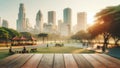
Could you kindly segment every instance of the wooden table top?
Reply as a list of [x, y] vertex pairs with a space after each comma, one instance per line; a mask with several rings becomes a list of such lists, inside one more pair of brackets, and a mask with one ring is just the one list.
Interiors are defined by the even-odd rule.
[[104, 54], [15, 54], [13, 55], [8, 57], [2, 60], [0, 60], [0, 68], [120, 68], [120, 60]]

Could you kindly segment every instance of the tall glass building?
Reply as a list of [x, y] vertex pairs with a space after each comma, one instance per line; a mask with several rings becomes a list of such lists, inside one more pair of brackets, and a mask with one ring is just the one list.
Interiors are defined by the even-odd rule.
[[54, 11], [49, 11], [48, 14], [48, 23], [53, 23], [51, 24], [56, 25], [56, 12]]
[[70, 8], [65, 8], [63, 11], [63, 21], [65, 22], [63, 22], [65, 26], [64, 25], [65, 29], [64, 30], [66, 31], [64, 31], [65, 35], [70, 35], [71, 33], [72, 21], [72, 9]]
[[40, 10], [39, 10], [36, 15], [36, 27], [35, 27], [37, 31], [37, 33], [42, 33], [43, 31], [43, 16]]
[[21, 3], [19, 9], [18, 17], [17, 22], [17, 30], [20, 32], [24, 32], [26, 29], [26, 17], [24, 5], [25, 4]]
[[63, 17], [64, 23], [68, 23], [71, 24], [72, 18], [71, 20], [72, 15], [72, 11], [71, 8], [65, 8], [63, 12]]

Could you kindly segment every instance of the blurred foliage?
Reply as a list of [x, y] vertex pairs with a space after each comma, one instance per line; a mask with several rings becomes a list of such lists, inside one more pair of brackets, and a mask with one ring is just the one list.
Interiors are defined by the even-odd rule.
[[27, 32], [20, 32], [20, 35], [26, 38], [29, 38], [33, 35], [31, 33]]
[[72, 39], [81, 40], [91, 40], [95, 37], [93, 36], [89, 33], [86, 31], [82, 30], [78, 32], [72, 36], [71, 37]]
[[97, 35], [102, 34], [104, 39], [104, 45], [106, 45], [106, 48], [109, 42], [109, 39], [112, 37], [114, 39], [115, 43], [116, 46], [117, 44], [120, 39], [120, 29], [119, 31], [120, 27], [120, 5], [116, 6], [110, 6], [105, 8], [99, 12], [94, 16], [96, 17], [95, 24], [94, 25], [88, 28], [89, 33], [94, 36], [99, 36]]
[[0, 27], [0, 41], [10, 40], [11, 39], [16, 36], [20, 36], [20, 33], [13, 29], [2, 27]]

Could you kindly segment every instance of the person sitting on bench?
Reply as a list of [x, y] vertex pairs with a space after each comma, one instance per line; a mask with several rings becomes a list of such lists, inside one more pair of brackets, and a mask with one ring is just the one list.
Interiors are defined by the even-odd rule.
[[22, 52], [23, 53], [27, 53], [26, 47], [24, 45]]

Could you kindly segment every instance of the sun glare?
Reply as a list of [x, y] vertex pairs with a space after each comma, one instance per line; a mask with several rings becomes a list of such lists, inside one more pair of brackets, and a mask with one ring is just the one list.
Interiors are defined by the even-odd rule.
[[89, 25], [93, 25], [94, 23], [94, 14], [88, 14], [87, 19], [87, 24]]

